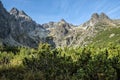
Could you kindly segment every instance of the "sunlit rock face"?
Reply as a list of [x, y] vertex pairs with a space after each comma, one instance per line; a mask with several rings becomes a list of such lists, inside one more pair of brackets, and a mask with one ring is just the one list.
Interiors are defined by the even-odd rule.
[[51, 22], [43, 24], [43, 28], [44, 26], [49, 32], [49, 37], [52, 37], [53, 42], [54, 42], [56, 47], [65, 46], [67, 46], [71, 44], [69, 43], [68, 42], [68, 36], [71, 35], [73, 30], [72, 30], [74, 26], [73, 25], [68, 23], [63, 19], [62, 19], [58, 22]]
[[81, 26], [86, 28], [84, 29], [86, 29], [91, 26], [94, 26], [98, 23], [106, 23], [110, 25], [115, 25], [112, 21], [105, 13], [101, 13], [100, 15], [96, 13], [95, 13], [90, 17], [92, 18]]
[[[90, 20], [89, 20], [81, 25], [77, 26], [73, 25], [69, 23], [68, 23], [63, 19], [58, 22], [52, 22], [43, 24], [43, 28], [44, 26], [50, 33], [48, 34], [52, 37], [54, 42], [57, 47], [64, 46], [78, 46], [82, 45], [83, 46], [89, 44], [91, 41], [92, 43], [91, 38], [95, 37], [98, 32], [105, 29], [107, 29], [110, 27], [107, 27], [108, 25], [111, 26], [115, 26], [114, 22], [105, 14], [103, 13], [99, 14], [95, 13], [91, 16]], [[105, 27], [101, 27], [103, 26], [107, 26]]]

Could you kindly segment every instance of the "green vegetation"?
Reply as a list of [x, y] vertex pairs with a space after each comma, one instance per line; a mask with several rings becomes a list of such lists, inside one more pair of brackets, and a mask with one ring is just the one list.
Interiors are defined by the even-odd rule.
[[110, 43], [112, 43], [116, 44], [120, 43], [120, 28], [110, 28], [112, 29], [108, 29], [104, 31], [99, 32], [95, 38], [93, 40], [93, 44], [95, 44], [95, 46], [102, 46], [102, 47]]
[[107, 46], [103, 48], [91, 46], [84, 47], [84, 48], [79, 47], [75, 48], [70, 47], [66, 47], [63, 49], [60, 48], [54, 49], [48, 44], [40, 44], [38, 48], [36, 49], [27, 48], [23, 47], [16, 47], [18, 48], [10, 47], [0, 47], [0, 80], [119, 80], [120, 78], [120, 45], [118, 44], [116, 45], [110, 44]]

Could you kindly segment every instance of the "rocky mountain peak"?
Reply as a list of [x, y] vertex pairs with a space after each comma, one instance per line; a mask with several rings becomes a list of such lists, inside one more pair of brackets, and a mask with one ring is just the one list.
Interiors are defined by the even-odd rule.
[[66, 24], [66, 21], [63, 19], [61, 19], [59, 23]]
[[63, 19], [62, 19], [59, 21], [65, 22], [67, 22]]
[[102, 13], [99, 15], [101, 19], [109, 19], [109, 17], [104, 13]]
[[10, 14], [16, 15], [20, 15], [18, 14], [23, 15], [27, 15], [23, 10], [19, 11], [17, 8], [13, 7], [10, 11]]
[[13, 7], [10, 11], [10, 14], [17, 15], [19, 14], [19, 10], [18, 9], [14, 7], [14, 9]]
[[20, 12], [17, 8], [13, 7], [10, 11], [10, 14], [17, 15], [23, 15], [28, 16], [22, 9]]
[[15, 16], [17, 18], [23, 18], [27, 20], [32, 20], [25, 12], [21, 10], [20, 12], [17, 8], [13, 7], [15, 8], [13, 8], [10, 10], [10, 14]]
[[94, 13], [94, 15], [93, 13], [91, 17], [95, 19], [99, 19], [99, 15], [96, 13]]
[[106, 19], [110, 19], [106, 14], [102, 12], [100, 15], [98, 13], [94, 13], [91, 17], [91, 19], [98, 20]]
[[90, 17], [92, 18], [81, 26], [85, 27], [85, 29], [86, 29], [91, 26], [93, 26], [99, 23], [105, 23], [110, 25], [114, 25], [110, 18], [104, 13], [98, 14], [99, 13], [95, 13]]

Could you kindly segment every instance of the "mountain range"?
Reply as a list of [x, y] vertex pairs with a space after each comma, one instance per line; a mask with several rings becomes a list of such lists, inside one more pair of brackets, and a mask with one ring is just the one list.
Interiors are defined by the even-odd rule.
[[76, 46], [86, 46], [92, 43], [95, 44], [104, 44], [107, 42], [120, 42], [120, 19], [112, 19], [108, 17], [105, 13], [101, 13], [101, 14], [94, 13], [89, 20], [84, 23], [80, 25], [74, 25], [67, 22], [63, 19], [62, 19], [58, 22], [52, 22], [41, 24], [36, 23], [34, 20], [23, 11], [21, 11], [15, 8], [12, 8], [9, 13], [4, 7], [1, 1], [0, 2], [0, 45], [15, 46], [21, 46], [36, 47], [40, 44], [38, 43], [48, 43], [52, 45], [54, 47]]

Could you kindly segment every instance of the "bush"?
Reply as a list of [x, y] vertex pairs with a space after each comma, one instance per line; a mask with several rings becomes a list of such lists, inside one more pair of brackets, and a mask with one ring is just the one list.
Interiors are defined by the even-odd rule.
[[[0, 79], [5, 80], [119, 80], [120, 78], [120, 45], [111, 44], [111, 43], [107, 46], [103, 48], [99, 47], [89, 46], [83, 48], [79, 47], [77, 48], [67, 47], [63, 49], [59, 48], [54, 49], [48, 44], [40, 44], [38, 48], [36, 49], [27, 48], [23, 47], [17, 49], [17, 52], [12, 51], [14, 50], [9, 50], [5, 51], [6, 49], [4, 48], [0, 48], [2, 49], [0, 53], [0, 61], [2, 61], [2, 63], [0, 65]], [[19, 63], [15, 63], [16, 61], [21, 62]]]

